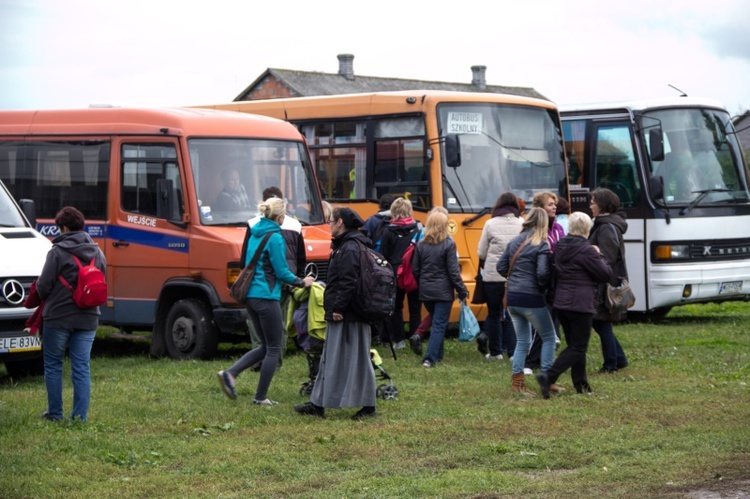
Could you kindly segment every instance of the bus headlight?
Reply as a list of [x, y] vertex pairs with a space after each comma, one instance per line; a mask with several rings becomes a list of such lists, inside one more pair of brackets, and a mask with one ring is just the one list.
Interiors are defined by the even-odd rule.
[[690, 249], [689, 245], [660, 245], [656, 246], [654, 254], [656, 258], [656, 261], [662, 261], [678, 259], [682, 260], [689, 259], [690, 255]]
[[230, 264], [227, 268], [227, 287], [230, 288], [234, 283], [243, 269], [237, 266], [233, 266]]

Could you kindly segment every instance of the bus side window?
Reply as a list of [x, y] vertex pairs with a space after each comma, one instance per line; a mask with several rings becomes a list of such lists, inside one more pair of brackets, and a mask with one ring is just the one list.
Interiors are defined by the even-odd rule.
[[61, 207], [69, 205], [78, 208], [88, 220], [101, 220], [106, 218], [106, 203], [109, 178], [108, 166], [110, 146], [109, 142], [95, 141], [87, 142], [79, 141], [49, 142], [26, 142], [23, 151], [17, 142], [6, 155], [7, 161], [2, 173], [4, 181], [9, 180], [8, 186], [16, 199], [27, 198], [34, 200], [38, 218], [53, 219]]
[[626, 208], [635, 207], [640, 193], [640, 187], [635, 169], [635, 158], [629, 126], [625, 125], [607, 125], [598, 127], [597, 134], [595, 169], [595, 186], [609, 189], [619, 196], [621, 207]]
[[121, 206], [124, 211], [157, 217], [157, 181], [163, 179], [172, 180], [173, 187], [176, 191], [177, 201], [174, 205], [174, 212], [169, 214], [169, 218], [180, 220], [183, 212], [182, 199], [182, 186], [180, 178], [175, 147], [171, 144], [124, 144], [122, 148], [121, 171]]

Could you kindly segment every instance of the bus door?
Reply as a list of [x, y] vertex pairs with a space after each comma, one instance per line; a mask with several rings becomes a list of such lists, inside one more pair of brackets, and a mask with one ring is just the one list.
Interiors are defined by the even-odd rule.
[[184, 176], [181, 172], [177, 139], [134, 139], [128, 138], [113, 141], [114, 158], [110, 194], [110, 214], [105, 253], [108, 264], [108, 282], [114, 297], [115, 319], [117, 323], [153, 325], [157, 299], [165, 281], [174, 276], [188, 276], [188, 258], [189, 242], [183, 195]]
[[[566, 140], [574, 144], [568, 144], [569, 159], [569, 177], [572, 184], [580, 184], [593, 190], [597, 188], [607, 188], [616, 194], [620, 200], [620, 209], [625, 212], [628, 223], [628, 229], [624, 236], [629, 280], [638, 298], [637, 308], [646, 303], [647, 279], [645, 272], [646, 240], [644, 216], [646, 205], [636, 146], [631, 122], [627, 120], [607, 120], [597, 121], [578, 120], [565, 123]], [[590, 146], [587, 154], [583, 154], [582, 144], [575, 145], [575, 137], [587, 136]], [[582, 127], [589, 123], [589, 127], [584, 136]], [[588, 206], [584, 210], [590, 214]]]

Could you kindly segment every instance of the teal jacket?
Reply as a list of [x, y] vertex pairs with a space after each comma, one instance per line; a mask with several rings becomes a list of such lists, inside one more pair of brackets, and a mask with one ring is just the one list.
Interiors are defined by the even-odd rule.
[[304, 286], [303, 282], [290, 271], [286, 259], [286, 246], [278, 224], [266, 218], [262, 218], [250, 230], [251, 235], [247, 245], [247, 251], [244, 257], [245, 265], [249, 264], [258, 248], [264, 236], [268, 233], [272, 233], [263, 249], [257, 264], [251, 285], [248, 292], [247, 298], [274, 300], [281, 301], [281, 283], [298, 286]]

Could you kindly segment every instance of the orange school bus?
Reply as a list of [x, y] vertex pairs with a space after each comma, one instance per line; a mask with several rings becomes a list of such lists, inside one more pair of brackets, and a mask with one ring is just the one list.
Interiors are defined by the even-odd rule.
[[[138, 109], [112, 108], [50, 111], [0, 111], [0, 177], [16, 199], [27, 198], [35, 200], [38, 231], [51, 238], [59, 234], [53, 218], [62, 205], [75, 205], [86, 217], [86, 230], [103, 250], [108, 263], [107, 279], [110, 297], [102, 308], [101, 324], [118, 327], [125, 332], [152, 330], [152, 353], [177, 358], [210, 358], [215, 354], [219, 341], [237, 339], [246, 332], [246, 310], [230, 298], [228, 290], [241, 269], [239, 260], [248, 220], [256, 215], [263, 188], [274, 185], [280, 187], [288, 201], [288, 212], [300, 221], [305, 239], [308, 262], [315, 264], [320, 278], [325, 278], [330, 239], [305, 142], [293, 125], [265, 117], [218, 111], [190, 109]], [[240, 185], [229, 186], [230, 178], [236, 182], [238, 173]]]
[[[559, 114], [556, 106], [548, 101], [511, 95], [415, 90], [405, 91], [235, 102], [205, 107], [266, 115], [292, 122], [307, 139], [322, 192], [334, 204], [349, 204], [364, 217], [375, 213], [379, 196], [389, 193], [410, 198], [416, 215], [423, 223], [428, 210], [443, 205], [449, 212], [451, 234], [457, 244], [462, 277], [472, 293], [478, 266], [477, 249], [484, 223], [489, 217], [496, 199], [505, 191], [512, 191], [529, 205], [536, 191], [551, 191], [567, 197], [567, 181]], [[459, 317], [457, 304], [452, 314], [453, 322]], [[474, 312], [483, 317], [482, 307], [474, 306]]]

